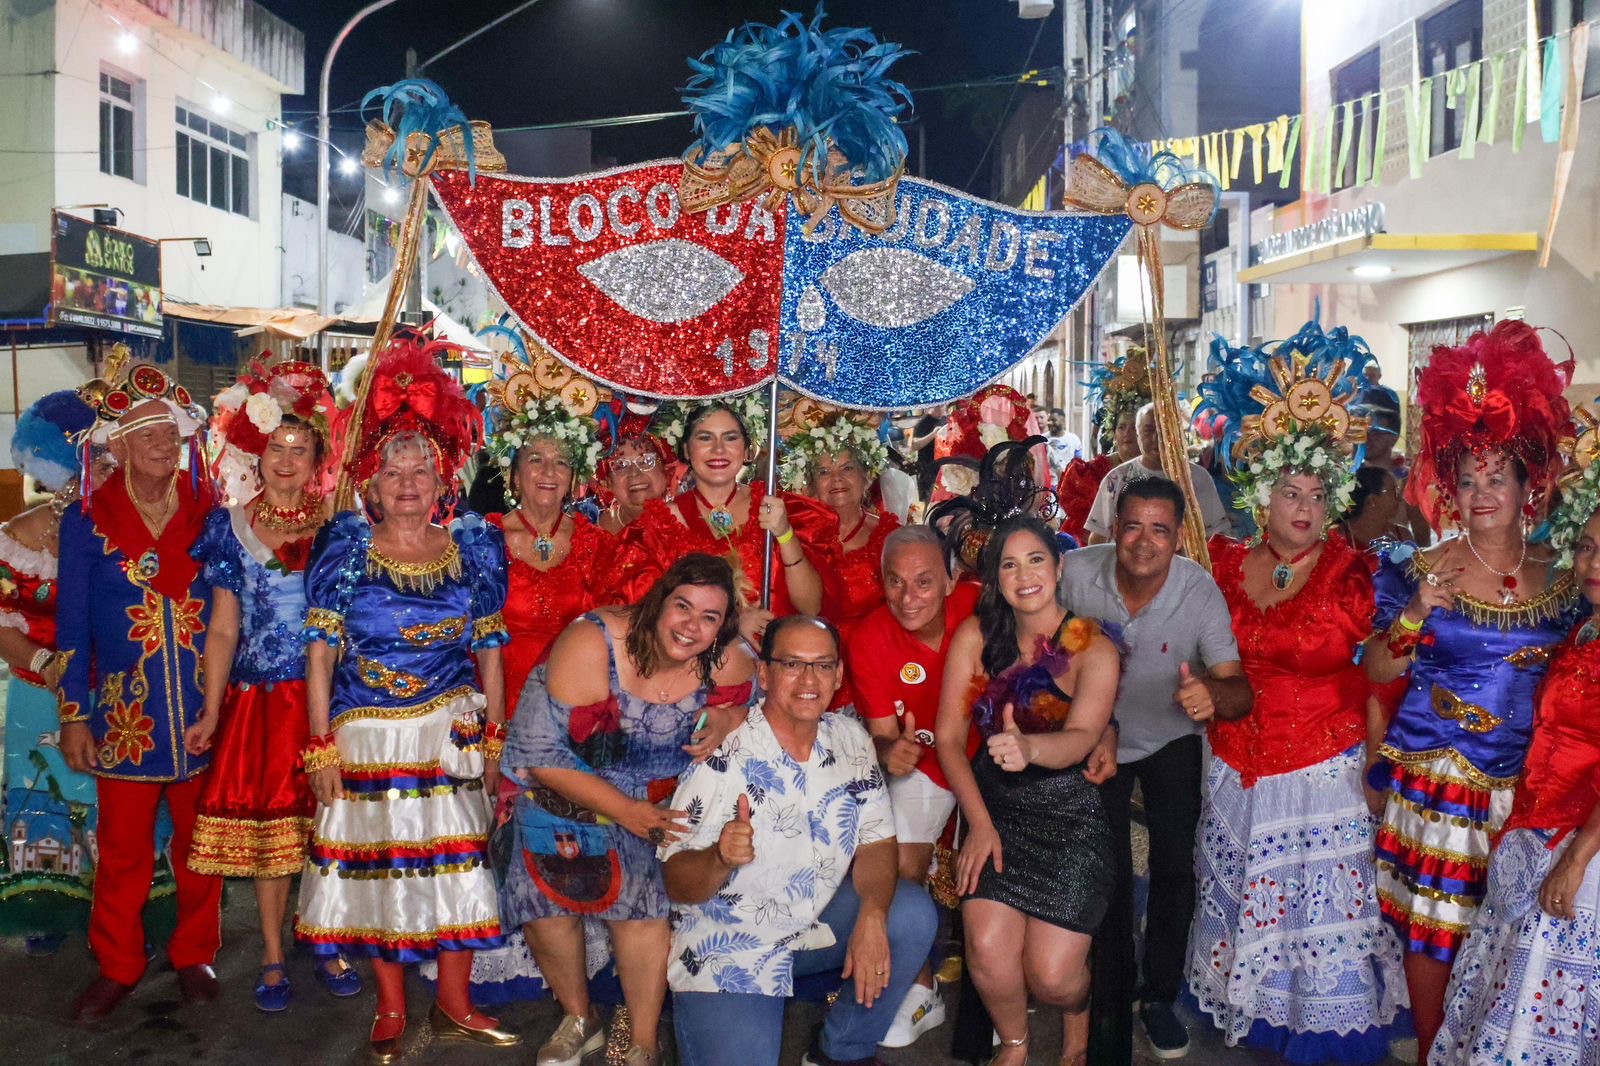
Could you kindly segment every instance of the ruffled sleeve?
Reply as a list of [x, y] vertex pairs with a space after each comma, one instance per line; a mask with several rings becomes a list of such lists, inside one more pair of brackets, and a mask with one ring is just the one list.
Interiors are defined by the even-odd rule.
[[467, 511], [450, 524], [451, 533], [461, 553], [470, 588], [470, 608], [473, 622], [472, 649], [477, 650], [503, 646], [510, 641], [502, 613], [508, 591], [508, 570], [503, 531], [474, 513]]
[[651, 500], [646, 503], [640, 515], [617, 535], [614, 559], [610, 580], [605, 583], [605, 600], [613, 603], [632, 604], [643, 598], [650, 588], [683, 553], [672, 545], [673, 534], [677, 532], [680, 543], [687, 539], [688, 531], [673, 517], [667, 504], [661, 500]]
[[346, 616], [352, 604], [357, 584], [365, 569], [365, 560], [371, 537], [370, 525], [358, 512], [341, 512], [320, 531], [313, 546], [306, 572], [307, 613], [301, 639], [306, 642], [322, 641], [336, 648], [342, 640]]
[[1395, 546], [1385, 553], [1373, 581], [1376, 607], [1373, 623], [1375, 629], [1382, 630], [1389, 628], [1415, 595], [1417, 584], [1410, 563], [1417, 549], [1413, 543], [1405, 542]]
[[190, 556], [201, 565], [201, 578], [208, 587], [226, 589], [237, 596], [242, 594], [244, 585], [243, 560], [239, 544], [232, 530], [233, 509], [229, 508], [216, 508], [209, 513], [200, 535], [190, 549]]
[[546, 683], [546, 665], [534, 669], [523, 689], [516, 713], [511, 719], [501, 764], [517, 773], [533, 769], [553, 769], [593, 773], [594, 765], [579, 755], [578, 747], [582, 745], [596, 746], [613, 736], [620, 737], [620, 712], [614, 695], [605, 703], [576, 708], [556, 700], [549, 694]]
[[1341, 545], [1345, 556], [1341, 561], [1343, 570], [1333, 580], [1329, 603], [1330, 609], [1346, 635], [1355, 643], [1362, 641], [1374, 630], [1375, 597], [1374, 582], [1370, 568], [1362, 555], [1347, 545]]
[[[843, 553], [840, 545], [838, 516], [830, 509], [812, 498], [782, 491], [790, 524], [801, 543], [807, 558], [820, 578], [822, 586], [822, 614], [827, 617], [843, 617], [848, 600], [841, 576]], [[752, 508], [760, 505], [752, 493]]]

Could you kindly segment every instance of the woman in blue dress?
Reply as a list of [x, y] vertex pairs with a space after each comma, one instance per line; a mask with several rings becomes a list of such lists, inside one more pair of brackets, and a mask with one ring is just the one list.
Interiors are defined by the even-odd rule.
[[303, 758], [319, 807], [301, 889], [295, 936], [323, 958], [343, 950], [372, 956], [379, 1001], [371, 1035], [370, 1059], [387, 1064], [399, 1058], [405, 1026], [404, 965], [434, 958], [439, 964], [438, 995], [429, 1019], [434, 1035], [508, 1047], [521, 1041], [471, 1005], [468, 986], [473, 951], [502, 943], [494, 879], [487, 862], [487, 838], [505, 716], [500, 649], [507, 639], [501, 613], [507, 588], [501, 533], [471, 513], [438, 525], [447, 488], [482, 432], [476, 410], [434, 360], [441, 345], [425, 345], [404, 334], [371, 367], [374, 377], [351, 469], [373, 521], [354, 511], [340, 514], [319, 534], [306, 575], [307, 698], [311, 738]]
[[524, 689], [505, 749], [504, 764], [525, 787], [515, 812], [520, 852], [510, 865], [502, 891], [502, 919], [523, 925], [539, 969], [563, 1008], [563, 1021], [538, 1053], [540, 1066], [574, 1066], [605, 1042], [604, 1026], [590, 1005], [584, 966], [583, 917], [607, 921], [632, 1033], [626, 1066], [652, 1066], [658, 1053], [657, 1026], [666, 988], [669, 906], [655, 849], [682, 835], [684, 813], [661, 807], [694, 755], [708, 753], [741, 721], [750, 697], [753, 664], [738, 640], [739, 611], [732, 569], [725, 559], [692, 553], [675, 562], [633, 608], [607, 608], [585, 615], [567, 628]]
[[1442, 1023], [1446, 985], [1458, 951], [1485, 893], [1492, 839], [1507, 819], [1533, 727], [1534, 697], [1550, 653], [1574, 621], [1577, 597], [1570, 574], [1557, 573], [1550, 550], [1527, 540], [1532, 518], [1560, 463], [1558, 443], [1571, 427], [1563, 375], [1545, 354], [1532, 327], [1508, 320], [1457, 348], [1436, 350], [1418, 385], [1424, 443], [1406, 491], [1437, 529], [1444, 518], [1460, 532], [1426, 551], [1405, 543], [1390, 553], [1375, 576], [1376, 632], [1363, 646], [1369, 680], [1383, 685], [1409, 672], [1410, 683], [1369, 770], [1369, 785], [1387, 794], [1376, 843], [1379, 907], [1406, 947], [1405, 968], [1413, 1018], [1424, 1057]]

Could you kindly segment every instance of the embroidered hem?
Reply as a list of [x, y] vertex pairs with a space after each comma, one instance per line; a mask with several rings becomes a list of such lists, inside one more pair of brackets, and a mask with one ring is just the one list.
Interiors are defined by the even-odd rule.
[[311, 817], [295, 816], [263, 820], [222, 817], [202, 814], [197, 816], [188, 867], [195, 873], [231, 877], [269, 878], [290, 876], [303, 868], [312, 827]]

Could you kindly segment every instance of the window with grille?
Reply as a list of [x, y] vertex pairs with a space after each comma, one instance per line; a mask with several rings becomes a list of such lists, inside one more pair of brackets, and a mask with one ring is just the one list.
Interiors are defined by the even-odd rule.
[[[1343, 105], [1353, 101], [1348, 120], [1352, 127], [1351, 144], [1345, 164], [1334, 176], [1334, 189], [1342, 189], [1355, 185], [1358, 162], [1364, 152], [1376, 167], [1381, 147], [1373, 143], [1376, 124], [1377, 95], [1380, 89], [1380, 55], [1378, 47], [1373, 47], [1332, 72], [1335, 129], [1333, 142], [1335, 146], [1343, 143], [1347, 112]], [[1361, 118], [1363, 105], [1367, 110], [1366, 119]]]
[[134, 179], [134, 120], [135, 114], [134, 87], [131, 81], [102, 70], [99, 75], [99, 168], [102, 173], [130, 179]]
[[222, 210], [246, 216], [250, 215], [250, 142], [246, 135], [181, 105], [176, 108], [176, 182], [178, 195]]
[[1420, 54], [1423, 77], [1435, 77], [1432, 90], [1430, 156], [1453, 150], [1460, 146], [1468, 107], [1463, 99], [1454, 109], [1447, 107], [1446, 73], [1482, 59], [1483, 0], [1458, 0], [1420, 23]]

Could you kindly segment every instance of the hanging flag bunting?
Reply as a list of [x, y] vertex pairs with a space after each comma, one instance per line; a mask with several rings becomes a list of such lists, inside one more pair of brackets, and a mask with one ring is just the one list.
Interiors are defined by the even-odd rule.
[[1486, 145], [1494, 145], [1497, 132], [1498, 119], [1501, 103], [1501, 88], [1506, 56], [1499, 53], [1487, 61], [1490, 80], [1487, 105], [1480, 124], [1478, 136], [1479, 141]]
[[1289, 122], [1287, 138], [1283, 152], [1283, 158], [1280, 170], [1280, 188], [1287, 188], [1290, 183], [1300, 134], [1301, 116], [1295, 115]]
[[1475, 158], [1480, 118], [1482, 65], [1477, 62], [1467, 68], [1464, 75], [1465, 111], [1464, 119], [1460, 124], [1461, 134], [1460, 157], [1464, 159]]
[[1528, 120], [1527, 115], [1527, 98], [1529, 79], [1529, 62], [1533, 52], [1531, 47], [1518, 49], [1518, 57], [1515, 94], [1511, 128], [1513, 153], [1520, 153]]
[[1551, 256], [1553, 239], [1578, 144], [1582, 89], [1586, 70], [1591, 24], [1586, 22], [1573, 29], [1571, 40], [1571, 71], [1566, 83], [1565, 113], [1556, 165], [1555, 180], [1550, 212], [1540, 254], [1539, 264], [1541, 268], [1547, 267]]
[[1337, 158], [1337, 162], [1334, 168], [1334, 181], [1342, 181], [1349, 159], [1353, 133], [1355, 126], [1354, 117], [1355, 101], [1348, 101], [1343, 104], [1343, 111]]
[[1560, 61], [1560, 49], [1558, 40], [1554, 36], [1545, 42], [1542, 67], [1543, 75], [1540, 102], [1540, 131], [1544, 143], [1555, 143], [1559, 138], [1561, 126], [1560, 117], [1565, 68]]
[[1373, 117], [1371, 112], [1372, 98], [1366, 97], [1360, 100], [1360, 125], [1357, 140], [1357, 149], [1356, 170], [1353, 183], [1355, 187], [1361, 187], [1369, 184], [1371, 176], [1371, 153], [1369, 149], [1369, 132]]

